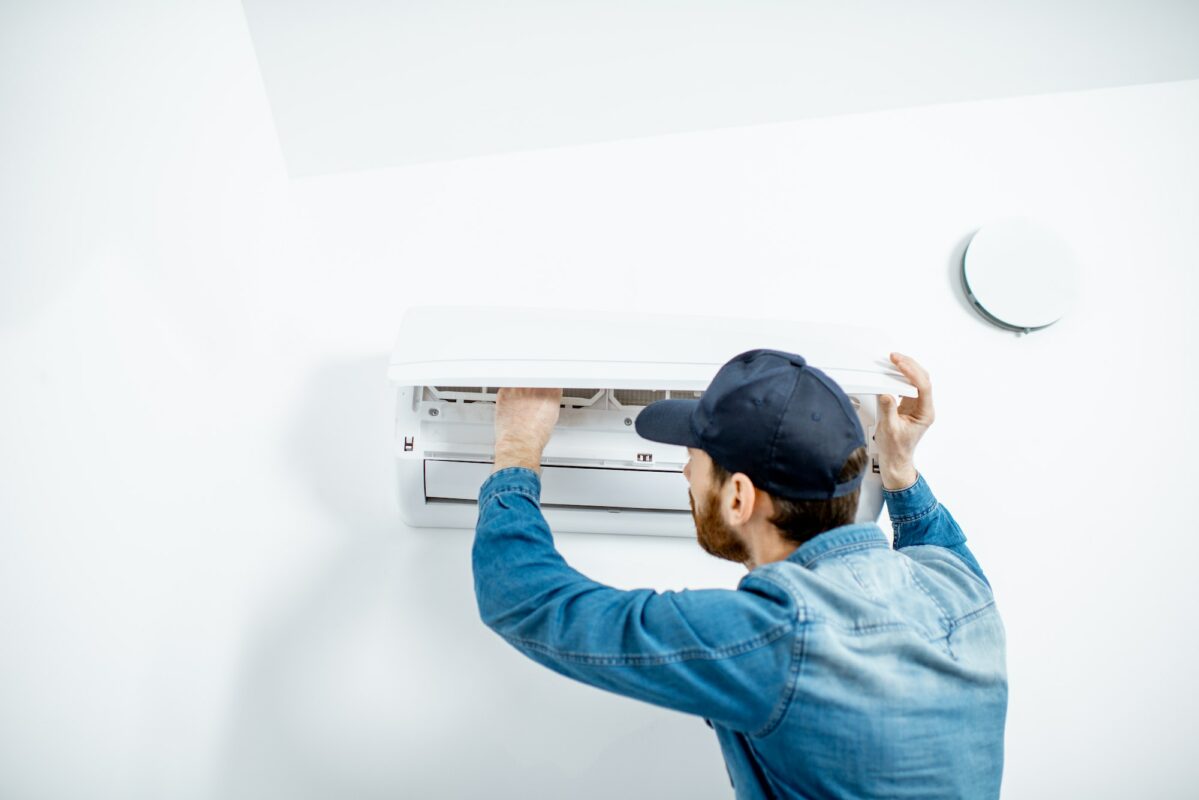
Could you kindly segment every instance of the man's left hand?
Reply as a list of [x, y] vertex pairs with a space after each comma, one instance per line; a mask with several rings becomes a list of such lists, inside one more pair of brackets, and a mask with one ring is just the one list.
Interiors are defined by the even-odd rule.
[[526, 388], [514, 388], [504, 387], [497, 391], [495, 422], [495, 459], [493, 472], [509, 467], [525, 467], [540, 473], [540, 464], [542, 453], [551, 436], [559, 417], [562, 389]]

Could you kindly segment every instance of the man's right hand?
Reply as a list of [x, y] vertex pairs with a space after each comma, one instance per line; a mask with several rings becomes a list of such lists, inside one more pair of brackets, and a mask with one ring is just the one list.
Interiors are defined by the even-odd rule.
[[914, 359], [899, 353], [891, 353], [890, 358], [900, 372], [916, 387], [918, 396], [914, 398], [905, 397], [896, 405], [896, 399], [887, 393], [879, 396], [879, 419], [874, 438], [879, 452], [879, 467], [884, 488], [893, 491], [907, 488], [917, 481], [918, 475], [914, 467], [914, 451], [917, 443], [935, 419], [930, 380], [927, 372]]

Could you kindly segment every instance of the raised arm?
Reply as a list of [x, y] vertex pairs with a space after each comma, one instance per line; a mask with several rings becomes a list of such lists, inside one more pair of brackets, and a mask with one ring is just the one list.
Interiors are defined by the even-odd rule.
[[594, 581], [568, 565], [553, 545], [553, 537], [540, 508], [540, 478], [534, 470], [510, 466], [494, 472], [481, 487], [472, 563], [477, 604], [483, 622], [526, 656], [563, 675], [598, 688], [712, 720], [740, 731], [761, 735], [779, 721], [787, 703], [799, 610], [789, 594], [761, 575], [745, 575], [737, 590], [709, 589], [657, 592], [650, 589], [622, 590]]
[[649, 589], [621, 590], [593, 581], [568, 565], [555, 548], [552, 535], [540, 508], [540, 460], [559, 416], [561, 390], [502, 388], [497, 392], [495, 461], [493, 471], [480, 488], [478, 520], [472, 558], [476, 596], [482, 621], [525, 655], [559, 673], [596, 687], [713, 720], [738, 730], [762, 733], [778, 722], [786, 706], [793, 653], [793, 628], [801, 622], [791, 594], [760, 576], [747, 575], [736, 590], [711, 589], [658, 592]]

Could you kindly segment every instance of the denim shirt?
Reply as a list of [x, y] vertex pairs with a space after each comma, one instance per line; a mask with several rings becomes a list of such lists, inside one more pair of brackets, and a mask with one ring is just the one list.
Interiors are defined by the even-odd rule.
[[895, 533], [890, 543], [876, 523], [850, 524], [824, 532], [803, 543], [787, 559], [757, 566], [735, 588], [673, 591], [621, 590], [596, 582], [569, 566], [557, 551], [540, 507], [540, 476], [530, 468], [510, 467], [493, 472], [482, 485], [472, 559], [477, 603], [483, 622], [528, 657], [565, 676], [599, 688], [704, 718], [716, 733], [737, 798], [995, 798], [1000, 792], [1007, 697], [1004, 631], [989, 584], [952, 516], [935, 498], [922, 475], [912, 487], [884, 494]]

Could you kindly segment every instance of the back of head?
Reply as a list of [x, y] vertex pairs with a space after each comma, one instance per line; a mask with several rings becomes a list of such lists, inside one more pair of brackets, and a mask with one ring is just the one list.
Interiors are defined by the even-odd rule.
[[[860, 486], [852, 491], [839, 497], [813, 500], [796, 500], [782, 497], [766, 491], [773, 503], [774, 513], [768, 521], [777, 528], [784, 539], [797, 544], [802, 544], [822, 532], [854, 522], [859, 504]], [[867, 450], [863, 445], [851, 452], [837, 478], [838, 484], [850, 481], [865, 469], [867, 461]], [[722, 488], [733, 474], [712, 458], [712, 475], [716, 489]]]
[[757, 489], [771, 496], [776, 510], [769, 521], [790, 541], [801, 543], [821, 532], [852, 523], [856, 518], [867, 459], [865, 433], [851, 400], [837, 383], [798, 354], [766, 348], [745, 351], [724, 363], [699, 399], [663, 399], [650, 404], [636, 417], [636, 429], [643, 438], [701, 449], [710, 457], [713, 467], [713, 485], [722, 488], [733, 472], [746, 475]]

